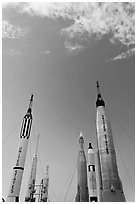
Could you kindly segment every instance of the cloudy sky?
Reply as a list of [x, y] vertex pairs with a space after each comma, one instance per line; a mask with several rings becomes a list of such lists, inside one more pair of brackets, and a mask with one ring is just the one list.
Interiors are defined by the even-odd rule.
[[134, 53], [135, 45], [135, 30], [134, 3], [65, 3], [3, 3], [2, 22], [2, 107], [3, 114], [2, 117], [3, 147], [2, 176], [3, 178], [2, 195], [5, 199], [7, 195], [13, 167], [15, 162], [19, 135], [22, 119], [27, 109], [29, 100], [31, 93], [34, 93], [33, 118], [33, 123], [26, 161], [25, 169], [21, 191], [21, 201], [23, 201], [28, 180], [32, 157], [34, 152], [35, 143], [37, 134], [40, 133], [38, 170], [37, 183], [39, 183], [47, 164], [50, 164], [50, 180], [49, 197], [51, 201], [74, 201], [76, 193], [76, 173], [75, 171], [79, 147], [78, 140], [80, 131], [82, 131], [85, 139], [85, 152], [87, 152], [88, 142], [92, 142], [96, 150], [95, 118], [96, 114], [95, 106], [96, 94], [96, 80], [99, 80], [102, 94], [106, 104], [111, 120], [119, 172], [127, 201], [134, 201], [134, 188], [135, 172], [134, 168], [135, 164], [134, 145], [134, 121], [135, 61]]

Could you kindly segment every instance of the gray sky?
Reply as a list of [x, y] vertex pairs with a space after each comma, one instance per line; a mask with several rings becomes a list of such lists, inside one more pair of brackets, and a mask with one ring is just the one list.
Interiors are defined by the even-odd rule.
[[[30, 171], [32, 158], [35, 146], [36, 136], [40, 132], [39, 151], [40, 159], [38, 163], [37, 183], [39, 183], [47, 164], [49, 164], [50, 182], [49, 196], [51, 201], [64, 201], [68, 186], [74, 172], [78, 155], [79, 146], [78, 141], [80, 132], [82, 131], [85, 139], [85, 152], [87, 152], [88, 142], [92, 142], [96, 150], [95, 118], [96, 114], [95, 104], [96, 98], [96, 81], [99, 80], [102, 94], [105, 101], [110, 116], [116, 152], [117, 156], [118, 168], [127, 201], [134, 201], [135, 161], [134, 142], [135, 138], [134, 125], [135, 100], [134, 96], [135, 88], [134, 27], [134, 4], [112, 3], [97, 4], [85, 3], [61, 3], [56, 5], [55, 3], [36, 4], [28, 3], [3, 4], [3, 24], [2, 57], [2, 108], [3, 112], [2, 119], [3, 144], [2, 159], [2, 179], [3, 177], [2, 195], [6, 199], [12, 173], [12, 168], [15, 164], [17, 148], [20, 130], [23, 117], [27, 109], [31, 93], [34, 93], [33, 116], [33, 122], [31, 136], [29, 143], [21, 192], [21, 201], [23, 201]], [[65, 201], [74, 201], [76, 193], [76, 173], [75, 173]]]

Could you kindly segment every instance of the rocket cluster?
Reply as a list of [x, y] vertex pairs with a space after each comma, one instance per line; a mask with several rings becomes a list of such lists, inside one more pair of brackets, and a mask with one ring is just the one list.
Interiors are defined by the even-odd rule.
[[[97, 89], [96, 112], [96, 123], [97, 145], [97, 152], [95, 152], [90, 142], [89, 144], [87, 156], [87, 162], [84, 150], [84, 141], [82, 133], [80, 133], [79, 142], [80, 147], [78, 156], [77, 169], [77, 192], [75, 200], [77, 202], [126, 202], [125, 197], [123, 191], [121, 180], [120, 180], [117, 166], [116, 157], [112, 134], [110, 121], [107, 113], [105, 107], [105, 103], [101, 95], [98, 82], [97, 83]], [[30, 136], [30, 132], [32, 123], [32, 106], [33, 96], [32, 94], [30, 101], [29, 107], [25, 116], [24, 117], [21, 130], [18, 149], [16, 162], [13, 168], [13, 174], [6, 202], [19, 202], [20, 187], [24, 170], [24, 166], [28, 144], [28, 140]], [[33, 197], [33, 193], [34, 189], [36, 174], [37, 154], [35, 153], [32, 164], [31, 174], [28, 187], [27, 194], [25, 200], [31, 202], [35, 201]], [[46, 202], [47, 200], [48, 182], [49, 184], [48, 171], [48, 166], [46, 176], [41, 182], [42, 187], [39, 191], [43, 192], [42, 202]], [[37, 152], [37, 144], [36, 146], [36, 152]], [[98, 177], [98, 182], [96, 181]]]
[[[96, 122], [97, 144], [97, 152], [94, 151], [90, 142], [89, 145], [87, 159], [87, 163], [83, 147], [84, 141], [82, 134], [80, 134], [79, 145], [80, 143], [80, 148], [78, 158], [77, 175], [77, 189], [76, 202], [126, 202], [124, 194], [121, 181], [119, 177], [114, 146], [112, 134], [110, 121], [107, 113], [105, 109], [105, 103], [101, 95], [98, 82], [97, 83], [97, 88], [96, 113]], [[97, 162], [94, 161], [96, 157]], [[96, 181], [98, 177], [98, 182]], [[98, 183], [98, 188], [96, 187]]]

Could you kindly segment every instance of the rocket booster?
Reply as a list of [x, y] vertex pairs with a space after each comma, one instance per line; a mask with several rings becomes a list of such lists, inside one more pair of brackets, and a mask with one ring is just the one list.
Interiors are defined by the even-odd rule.
[[38, 146], [39, 134], [37, 137], [36, 145], [35, 154], [33, 158], [31, 172], [28, 186], [27, 193], [25, 198], [25, 202], [35, 202], [35, 198], [33, 197], [35, 192], [35, 185], [36, 177], [37, 161], [37, 150]]
[[88, 175], [88, 179], [89, 195], [89, 201], [91, 202], [95, 201], [93, 202], [97, 202], [98, 201], [97, 194], [96, 176], [96, 170], [94, 157], [94, 153], [93, 149], [91, 145], [91, 143], [89, 143], [88, 153], [87, 155], [87, 159]]
[[96, 127], [97, 133], [98, 149], [100, 169], [99, 170], [101, 173], [100, 184], [100, 188], [102, 192], [101, 196], [103, 202], [117, 202], [121, 201], [125, 202], [125, 199], [122, 188], [118, 172], [115, 150], [113, 140], [112, 134], [110, 121], [107, 113], [105, 109], [105, 103], [102, 98], [99, 88], [98, 81], [97, 84], [97, 88], [98, 94], [96, 104], [97, 109], [96, 116]]
[[6, 202], [17, 202], [19, 201], [19, 197], [21, 185], [23, 173], [24, 171], [24, 167], [26, 155], [27, 150], [28, 142], [30, 135], [31, 128], [32, 122], [32, 109], [33, 95], [31, 95], [31, 97], [29, 107], [25, 116], [24, 116], [22, 125], [20, 135], [18, 149], [16, 162], [14, 167], [13, 168], [13, 173], [12, 177], [8, 194]]
[[88, 202], [89, 200], [88, 188], [87, 181], [87, 166], [86, 159], [84, 151], [84, 141], [82, 133], [80, 133], [79, 144], [80, 144], [80, 148], [78, 157], [77, 170], [77, 193], [75, 201], [78, 202]]
[[49, 167], [47, 164], [46, 169], [45, 178], [42, 179], [40, 185], [41, 186], [40, 189], [40, 194], [39, 192], [40, 195], [39, 202], [47, 202], [48, 198], [48, 194], [49, 182]]

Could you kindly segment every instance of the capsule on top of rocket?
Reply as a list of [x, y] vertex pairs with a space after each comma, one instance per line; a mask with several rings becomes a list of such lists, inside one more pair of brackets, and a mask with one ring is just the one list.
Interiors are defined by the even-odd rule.
[[32, 123], [32, 109], [33, 95], [31, 95], [31, 97], [28, 110], [23, 119], [22, 125], [20, 133], [19, 143], [18, 148], [17, 157], [15, 165], [13, 168], [13, 173], [9, 190], [8, 195], [6, 202], [15, 202], [19, 201], [19, 197], [21, 185], [23, 173], [24, 171], [24, 167], [26, 156], [27, 149], [28, 145], [28, 141], [30, 136], [31, 127]]
[[125, 202], [125, 198], [123, 193], [122, 191], [121, 184], [118, 172], [115, 150], [114, 146], [112, 133], [110, 121], [108, 114], [105, 108], [105, 103], [101, 95], [98, 82], [97, 83], [97, 92], [96, 109], [97, 107], [96, 116], [96, 125], [98, 154], [99, 161], [100, 183], [101, 200], [99, 201], [108, 202], [117, 202], [121, 201]]
[[94, 165], [95, 164], [94, 157], [94, 151], [92, 146], [90, 142], [89, 144], [88, 151], [88, 157], [87, 162], [88, 160], [88, 165]]
[[93, 148], [91, 144], [92, 143], [89, 143], [88, 152], [89, 153], [94, 153]]
[[31, 94], [31, 95], [28, 108], [27, 111], [26, 115], [28, 112], [32, 112], [32, 108], [33, 100], [33, 94]]
[[97, 87], [96, 85], [97, 89], [97, 94], [96, 107], [102, 106], [105, 107], [105, 103], [101, 95], [99, 86], [99, 82], [97, 80]]
[[87, 165], [84, 149], [84, 141], [82, 132], [80, 133], [79, 142], [80, 147], [79, 152], [77, 166], [77, 189], [76, 202], [88, 202], [89, 200], [88, 193], [87, 176]]
[[89, 145], [87, 157], [87, 161], [88, 177], [88, 181], [89, 197], [89, 201], [92, 202], [96, 202], [98, 201], [97, 192], [96, 177], [96, 169], [95, 165], [94, 152], [93, 148], [90, 142]]
[[80, 150], [84, 150], [84, 141], [82, 132], [81, 131], [79, 138]]

